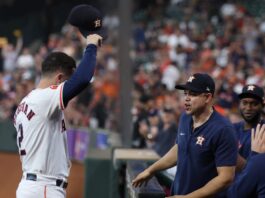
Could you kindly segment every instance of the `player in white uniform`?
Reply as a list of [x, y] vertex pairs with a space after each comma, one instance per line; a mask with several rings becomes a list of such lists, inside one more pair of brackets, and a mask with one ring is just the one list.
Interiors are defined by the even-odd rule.
[[54, 52], [47, 56], [42, 65], [42, 76], [37, 88], [33, 90], [22, 100], [17, 109], [14, 116], [14, 125], [17, 131], [17, 142], [22, 164], [23, 175], [16, 193], [17, 198], [62, 198], [66, 197], [67, 178], [68, 178], [71, 164], [69, 159], [67, 145], [66, 129], [64, 119], [63, 110], [69, 101], [86, 87], [89, 83], [94, 73], [96, 62], [96, 58], [97, 48], [103, 37], [96, 34], [87, 36], [87, 47], [81, 62], [74, 73], [75, 65], [75, 61], [69, 56], [61, 52]]

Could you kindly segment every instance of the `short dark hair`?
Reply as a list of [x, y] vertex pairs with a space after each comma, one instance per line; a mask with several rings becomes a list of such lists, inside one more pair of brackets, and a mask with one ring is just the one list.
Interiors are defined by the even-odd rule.
[[76, 63], [74, 59], [66, 54], [62, 52], [52, 52], [46, 57], [42, 63], [42, 73], [43, 75], [47, 75], [55, 72], [59, 70], [63, 72], [65, 75], [69, 75], [70, 76], [73, 72], [73, 71], [76, 67]]

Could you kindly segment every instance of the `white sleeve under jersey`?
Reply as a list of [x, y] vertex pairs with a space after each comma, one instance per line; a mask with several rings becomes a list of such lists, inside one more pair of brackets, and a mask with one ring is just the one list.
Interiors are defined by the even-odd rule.
[[14, 124], [17, 130], [17, 143], [21, 158], [23, 172], [38, 173], [53, 177], [67, 178], [69, 174], [70, 163], [67, 146], [66, 128], [65, 125], [63, 111], [64, 108], [62, 99], [63, 83], [58, 86], [53, 86], [43, 89], [36, 89], [32, 91], [22, 100], [17, 109], [14, 116]]

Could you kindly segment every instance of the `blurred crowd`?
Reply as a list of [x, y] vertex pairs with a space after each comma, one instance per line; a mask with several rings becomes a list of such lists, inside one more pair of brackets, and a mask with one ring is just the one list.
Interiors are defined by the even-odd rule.
[[133, 146], [154, 148], [162, 156], [175, 142], [177, 121], [183, 107], [180, 95], [182, 93], [175, 90], [175, 84], [182, 82], [195, 72], [208, 72], [216, 81], [216, 95], [215, 108], [233, 122], [240, 121], [240, 116], [238, 110], [238, 95], [245, 84], [255, 84], [264, 88], [265, 84], [265, 52], [265, 18], [253, 16], [243, 4], [224, 1], [217, 1], [213, 5], [212, 1], [184, 1], [180, 0], [164, 1], [156, 0], [156, 6], [147, 6], [135, 14], [135, 28], [133, 33], [134, 43], [133, 59], [134, 63], [134, 81], [135, 85], [134, 96], [134, 112], [135, 116]]
[[[24, 97], [33, 89], [38, 82], [40, 78], [41, 65], [44, 58], [52, 51], [61, 51], [73, 57], [79, 64], [86, 45], [86, 40], [82, 36], [77, 29], [67, 23], [62, 29], [60, 33], [55, 33], [50, 35], [47, 43], [43, 43], [39, 41], [34, 42], [29, 46], [23, 46], [23, 36], [18, 29], [14, 33], [17, 39], [16, 44], [10, 43], [2, 44], [2, 64], [0, 76], [0, 120], [12, 119], [14, 111], [21, 100]], [[116, 111], [118, 92], [117, 61], [115, 58], [115, 49], [110, 44], [106, 43], [98, 55], [97, 69], [93, 78], [93, 83], [77, 97], [69, 103], [65, 113], [70, 125], [75, 126], [87, 126], [95, 128], [102, 128], [115, 129], [115, 115]]]
[[[265, 74], [264, 70], [265, 64], [265, 18], [253, 16], [243, 4], [224, 1], [223, 3], [215, 4], [210, 1], [155, 0], [150, 4], [146, 2], [138, 3], [133, 12], [132, 43], [131, 53], [134, 89], [132, 93], [133, 101], [132, 113], [133, 117], [133, 146], [155, 148], [161, 155], [174, 143], [178, 118], [183, 108], [180, 98], [181, 92], [176, 91], [174, 87], [176, 83], [183, 82], [192, 72], [206, 72], [212, 75], [216, 82], [216, 97], [215, 108], [233, 122], [239, 121], [237, 95], [245, 84], [253, 83], [265, 87]], [[23, 36], [20, 31], [15, 31], [14, 35], [17, 39], [17, 43], [0, 42], [1, 49], [0, 86], [0, 120], [11, 119], [18, 102], [33, 89], [39, 79], [41, 64], [44, 57], [50, 52], [55, 50], [62, 51], [74, 57], [77, 62], [81, 59], [85, 46], [85, 41], [75, 28], [65, 24], [59, 33], [50, 34], [47, 44], [36, 40], [29, 46], [23, 46]], [[71, 101], [66, 111], [66, 117], [71, 125], [97, 127], [112, 130], [118, 130], [119, 96], [119, 78], [117, 54], [117, 45], [119, 20], [118, 15], [114, 12], [105, 16], [104, 24], [108, 29], [108, 37], [98, 55], [97, 69], [93, 78], [93, 82], [82, 94]]]

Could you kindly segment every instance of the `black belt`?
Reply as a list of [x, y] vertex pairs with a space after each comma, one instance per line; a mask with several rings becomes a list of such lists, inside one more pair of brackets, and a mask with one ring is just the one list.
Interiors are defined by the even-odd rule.
[[[56, 186], [61, 187], [65, 189], [67, 188], [68, 184], [68, 183], [62, 180], [58, 179], [56, 179]], [[32, 173], [27, 173], [26, 176], [26, 180], [37, 181], [37, 175]]]

